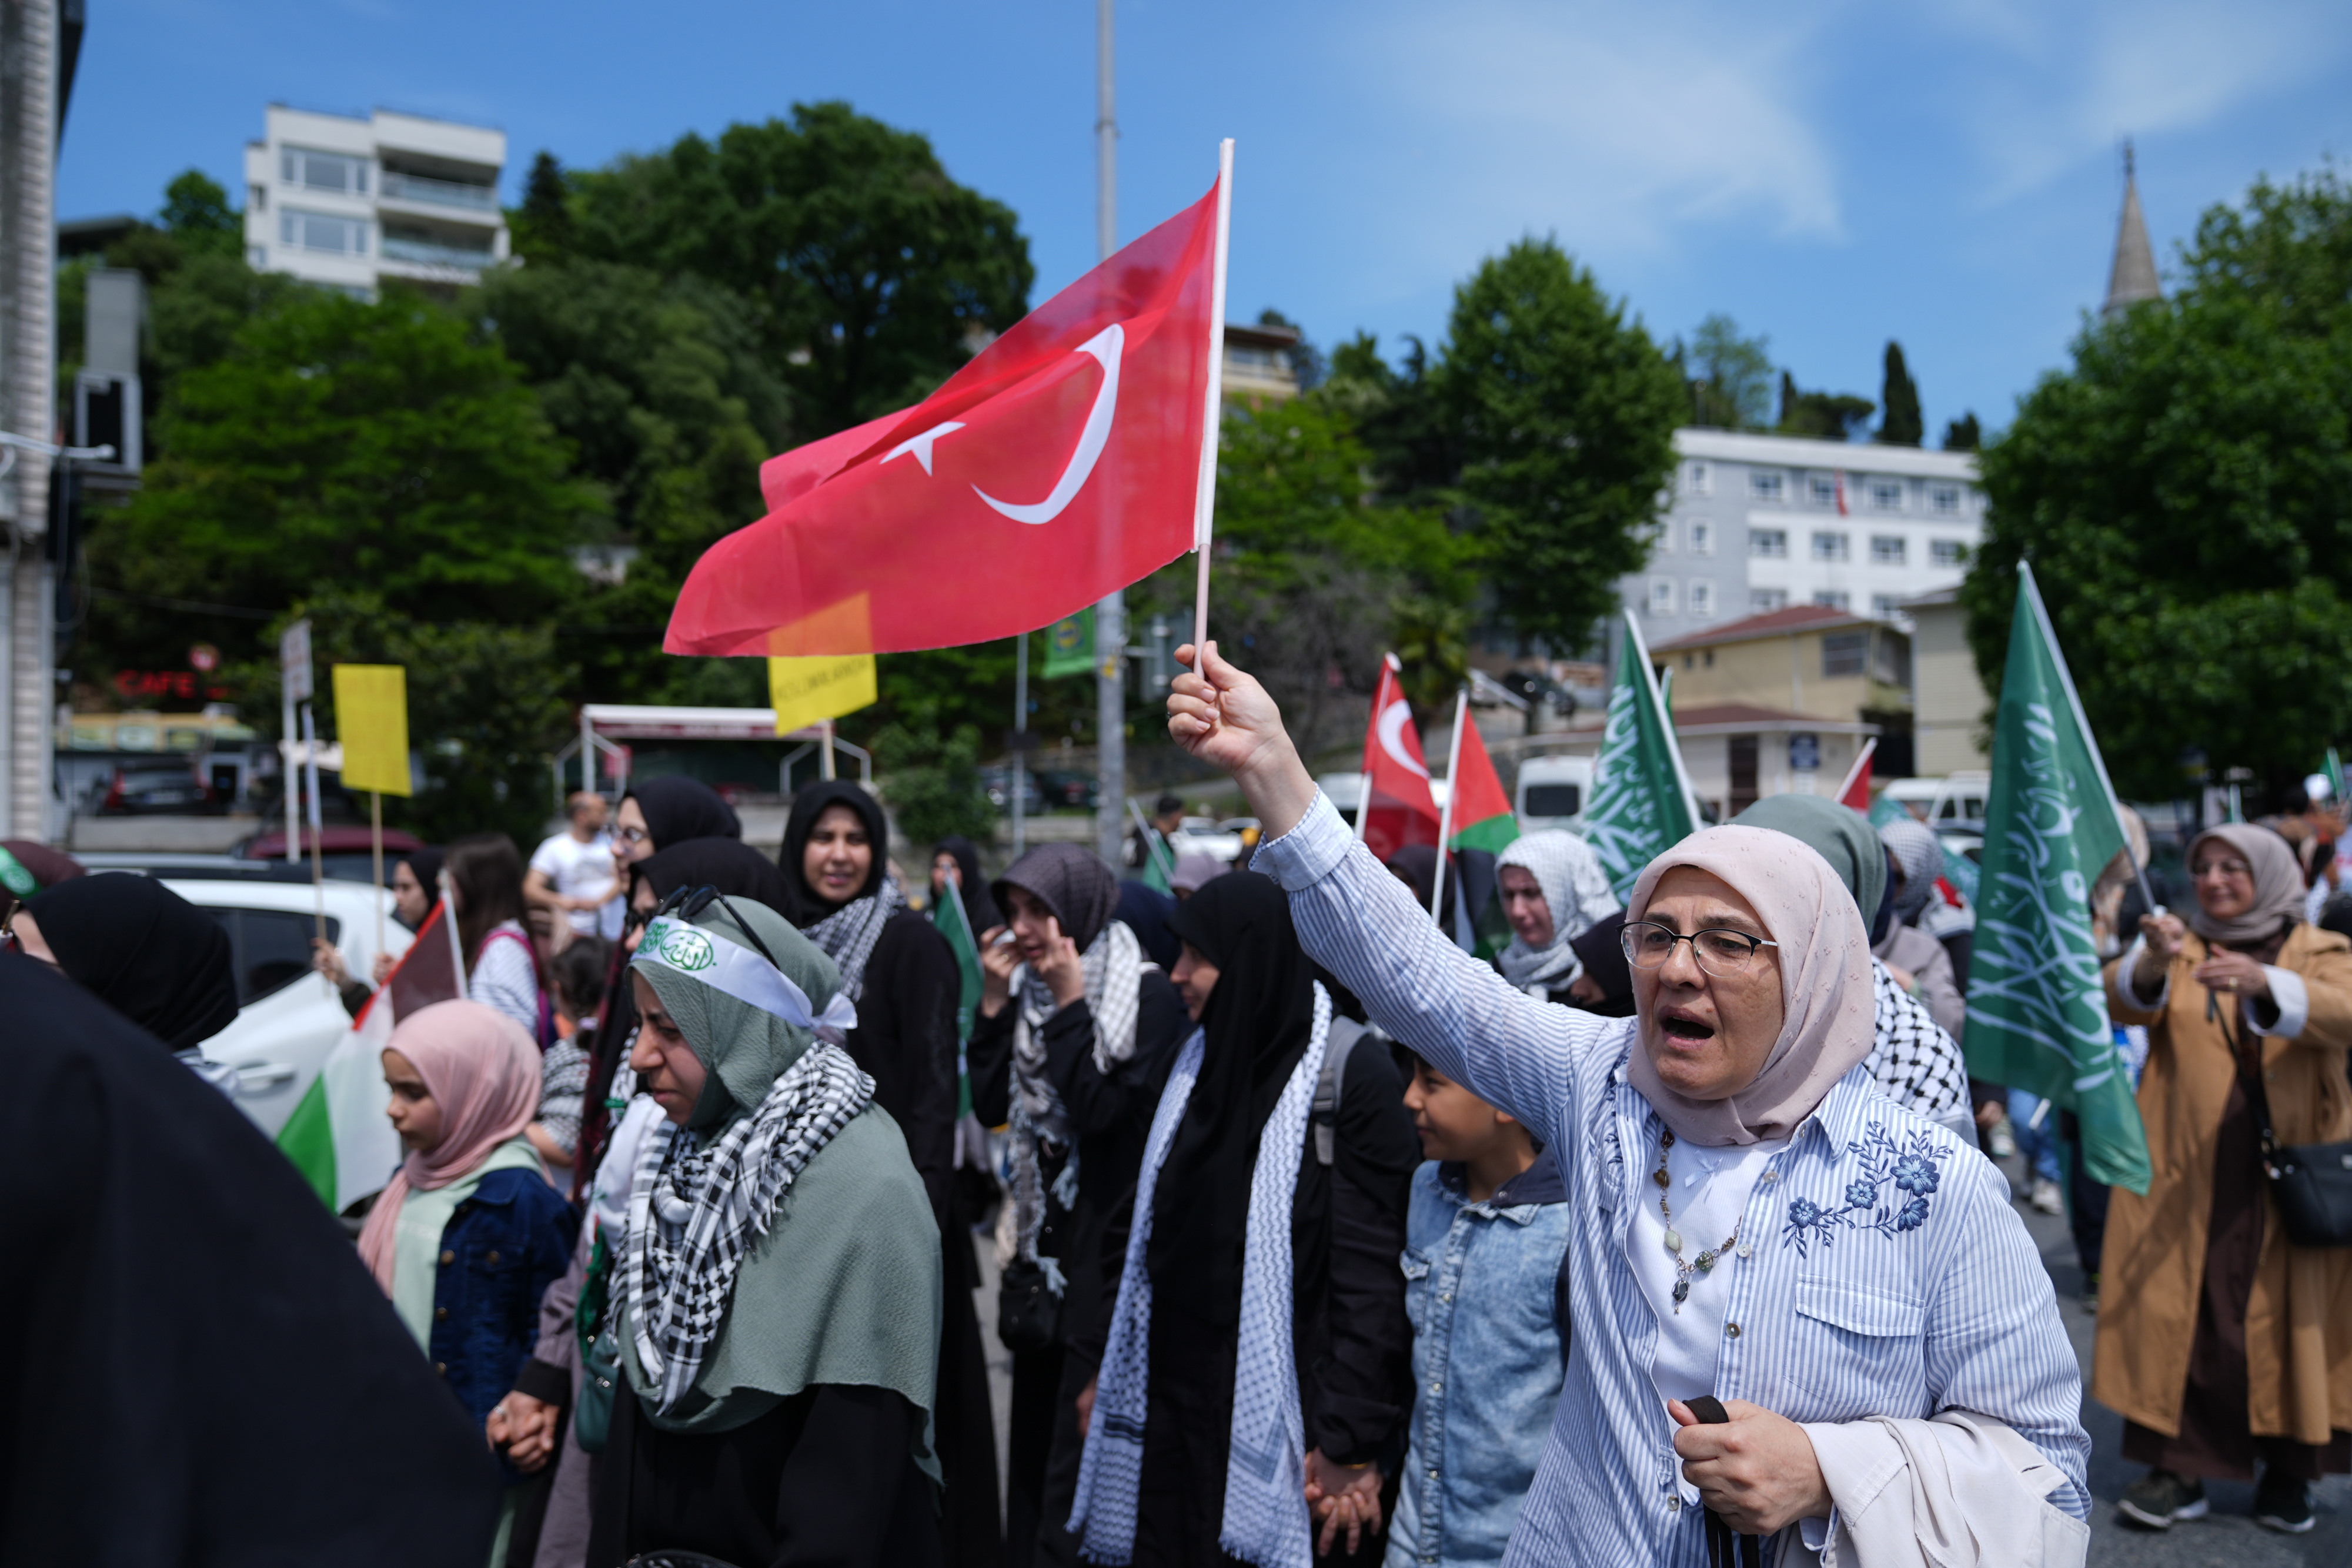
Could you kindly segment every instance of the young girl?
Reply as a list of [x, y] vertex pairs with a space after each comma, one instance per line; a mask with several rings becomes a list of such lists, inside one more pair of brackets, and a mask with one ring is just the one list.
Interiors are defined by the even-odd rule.
[[524, 866], [513, 841], [502, 833], [485, 833], [460, 839], [450, 844], [443, 863], [451, 883], [462, 955], [468, 970], [467, 996], [516, 1020], [537, 1045], [544, 1046], [553, 1040], [552, 1013], [547, 1006], [545, 977], [537, 951], [525, 925]]
[[[478, 1002], [449, 1001], [425, 1008], [401, 1022], [381, 1057], [391, 1097], [387, 1112], [408, 1153], [365, 1221], [359, 1254], [476, 1427], [480, 1427], [535, 1345], [541, 1296], [568, 1263], [575, 1220], [525, 1136], [541, 1095], [541, 1052], [519, 1024]], [[501, 1520], [499, 1552], [502, 1555], [514, 1500], [512, 1490]], [[500, 1457], [510, 1490], [524, 1478]]]

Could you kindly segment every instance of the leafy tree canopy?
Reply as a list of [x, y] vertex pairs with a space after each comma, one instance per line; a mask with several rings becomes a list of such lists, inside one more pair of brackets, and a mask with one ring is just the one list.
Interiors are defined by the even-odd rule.
[[1715, 312], [1702, 321], [1686, 350], [1678, 341], [1671, 353], [1689, 387], [1690, 423], [1701, 426], [1748, 430], [1769, 429], [1772, 412], [1772, 372], [1767, 336], [1745, 338], [1730, 316]]
[[1485, 264], [1456, 292], [1444, 356], [1435, 373], [1437, 402], [1454, 424], [1464, 462], [1458, 483], [1490, 564], [1496, 610], [1507, 624], [1564, 649], [1583, 647], [1596, 622], [1615, 605], [1617, 579], [1640, 566], [1647, 552], [1642, 537], [1675, 462], [1672, 434], [1684, 411], [1684, 388], [1664, 356], [1644, 330], [1551, 240], [1526, 239]]
[[1876, 407], [1871, 401], [1856, 395], [1800, 391], [1789, 371], [1782, 371], [1780, 385], [1780, 417], [1777, 434], [1841, 442], [1850, 441], [1865, 424]]
[[714, 143], [690, 134], [663, 152], [565, 177], [573, 255], [709, 278], [749, 302], [761, 347], [786, 382], [800, 438], [812, 440], [926, 396], [988, 339], [1024, 315], [1035, 273], [1012, 209], [950, 180], [927, 139], [858, 114], [843, 102], [795, 106], [791, 120], [730, 126]]
[[1916, 447], [1921, 444], [1924, 434], [1917, 386], [1908, 371], [1900, 344], [1891, 340], [1886, 346], [1881, 404], [1885, 412], [1875, 439], [1879, 444]]
[[2068, 370], [2045, 375], [1981, 460], [1991, 515], [1963, 592], [1974, 651], [1988, 690], [1998, 693], [2021, 558], [2030, 558], [2117, 786], [2127, 797], [2168, 799], [2183, 789], [2183, 753], [2200, 750], [2211, 768], [2248, 767], [2286, 800], [2325, 747], [2352, 730], [2352, 190], [2331, 170], [2283, 187], [2258, 183], [2241, 207], [2209, 211], [2183, 260], [2184, 283], [2170, 300], [2143, 302], [2115, 320], [2086, 322]]
[[1957, 419], [1948, 422], [1942, 443], [1943, 449], [1949, 451], [1976, 451], [1982, 445], [1981, 429], [1978, 418], [1971, 410]]

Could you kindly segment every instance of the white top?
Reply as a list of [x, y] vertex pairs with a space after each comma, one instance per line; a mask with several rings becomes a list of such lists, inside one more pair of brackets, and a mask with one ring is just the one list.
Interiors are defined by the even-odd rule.
[[583, 935], [602, 935], [609, 941], [620, 936], [623, 914], [614, 841], [603, 831], [584, 844], [567, 831], [545, 840], [531, 856], [529, 868], [546, 876], [554, 892], [565, 897], [588, 897], [609, 894], [599, 909], [563, 912], [573, 931]]
[[[1679, 1278], [1658, 1200], [1662, 1190], [1654, 1182], [1658, 1149], [1654, 1142], [1636, 1153], [1640, 1205], [1626, 1235], [1626, 1247], [1637, 1283], [1661, 1329], [1651, 1368], [1651, 1378], [1664, 1399], [1686, 1399], [1714, 1392], [1731, 1273], [1740, 1261], [1737, 1249], [1710, 1270], [1692, 1270], [1689, 1292], [1677, 1312], [1672, 1295]], [[1677, 1139], [1667, 1156], [1674, 1228], [1683, 1242], [1681, 1260], [1692, 1262], [1730, 1238], [1760, 1176], [1774, 1155], [1789, 1146], [1786, 1137], [1737, 1147], [1701, 1147]], [[1741, 1236], [1738, 1245], [1752, 1249], [1753, 1237]]]
[[467, 998], [504, 1014], [520, 1024], [536, 1040], [540, 1019], [540, 985], [528, 935], [519, 922], [509, 920], [495, 926], [484, 936], [467, 981]]

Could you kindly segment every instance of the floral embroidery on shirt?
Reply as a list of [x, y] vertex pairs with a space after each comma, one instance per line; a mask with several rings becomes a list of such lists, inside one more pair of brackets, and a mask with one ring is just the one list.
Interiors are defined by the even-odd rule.
[[1854, 1228], [1873, 1230], [1886, 1238], [1919, 1228], [1928, 1216], [1928, 1198], [1940, 1186], [1940, 1166], [1931, 1132], [1915, 1131], [1899, 1145], [1882, 1124], [1874, 1123], [1861, 1140], [1849, 1146], [1848, 1155], [1860, 1161], [1862, 1171], [1844, 1186], [1843, 1207], [1831, 1208], [1801, 1197], [1790, 1201], [1784, 1238], [1794, 1242], [1801, 1257], [1811, 1239], [1828, 1246], [1837, 1229]]

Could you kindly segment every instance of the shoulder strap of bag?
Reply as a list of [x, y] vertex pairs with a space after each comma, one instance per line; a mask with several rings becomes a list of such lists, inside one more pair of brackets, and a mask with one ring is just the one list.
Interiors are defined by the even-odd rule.
[[1312, 1103], [1312, 1121], [1317, 1163], [1327, 1167], [1334, 1163], [1336, 1144], [1336, 1114], [1343, 1092], [1347, 1064], [1352, 1051], [1369, 1032], [1364, 1024], [1341, 1016], [1334, 1016], [1328, 1026], [1325, 1051]]

